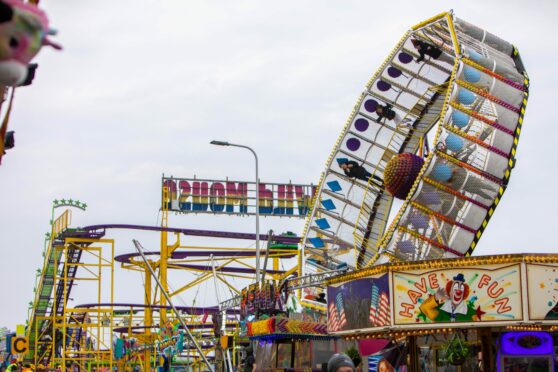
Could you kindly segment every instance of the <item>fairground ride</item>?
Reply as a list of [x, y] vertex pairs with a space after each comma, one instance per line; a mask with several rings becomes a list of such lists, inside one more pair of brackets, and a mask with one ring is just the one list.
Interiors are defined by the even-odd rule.
[[[181, 245], [181, 236], [190, 236], [255, 241], [255, 234], [233, 232], [198, 230], [168, 227], [168, 190], [164, 188], [161, 226], [147, 226], [114, 224], [88, 226], [76, 229], [70, 227], [72, 211], [68, 208], [54, 220], [43, 255], [45, 259], [43, 268], [39, 270], [35, 298], [31, 304], [27, 328], [30, 348], [26, 358], [36, 365], [65, 366], [75, 364], [85, 368], [93, 366], [140, 366], [145, 369], [147, 363], [157, 364], [163, 343], [176, 343], [180, 327], [165, 298], [154, 284], [152, 275], [137, 252], [114, 256], [114, 240], [105, 238], [108, 229], [118, 229], [152, 231], [160, 234], [161, 250], [145, 252], [150, 266], [155, 270], [164, 290], [172, 298], [189, 291], [200, 291], [200, 284], [209, 281], [221, 282], [235, 295], [240, 295], [240, 288], [236, 288], [231, 278], [253, 281], [255, 249]], [[194, 347], [194, 342], [200, 346], [206, 357], [214, 357], [216, 341], [214, 331], [218, 321], [220, 330], [230, 334], [235, 333], [238, 322], [235, 311], [230, 309], [223, 319], [219, 307], [176, 306], [181, 319], [185, 321], [195, 340], [184, 340], [177, 359], [194, 368], [201, 368], [202, 358]], [[291, 248], [301, 240], [297, 236], [261, 235], [260, 240], [275, 243], [272, 249], [262, 249], [262, 254], [273, 263], [273, 269], [265, 270], [267, 280], [277, 280], [296, 273], [297, 266], [290, 270], [279, 270], [279, 260], [295, 257], [298, 253]], [[145, 294], [144, 303], [121, 303], [114, 300], [114, 276], [115, 264], [120, 264], [121, 268], [141, 272]], [[74, 305], [69, 301], [77, 286], [92, 288], [97, 295], [94, 302]], [[168, 270], [185, 270], [195, 274], [195, 278], [175, 289], [168, 284]], [[56, 203], [54, 207], [76, 207], [84, 210], [84, 204], [65, 201]], [[163, 331], [169, 327], [174, 330], [174, 335], [168, 335]], [[126, 351], [122, 354], [114, 351], [122, 348]]]
[[[528, 95], [529, 81], [517, 49], [510, 43], [482, 29], [454, 16], [453, 12], [446, 12], [413, 26], [401, 39], [366, 85], [347, 121], [328, 159], [303, 232], [301, 257], [304, 261], [304, 273], [323, 272], [340, 265], [347, 265], [351, 271], [386, 262], [462, 257], [471, 255], [505, 191], [512, 171]], [[394, 199], [400, 199], [402, 204], [398, 211], [394, 210]]]

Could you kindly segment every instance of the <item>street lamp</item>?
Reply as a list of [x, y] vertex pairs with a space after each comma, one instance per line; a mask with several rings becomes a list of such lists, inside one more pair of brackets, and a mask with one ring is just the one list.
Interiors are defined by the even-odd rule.
[[247, 146], [243, 145], [230, 143], [225, 141], [220, 141], [214, 140], [209, 143], [213, 145], [224, 146], [230, 146], [244, 148], [250, 151], [254, 155], [255, 161], [256, 190], [256, 283], [260, 283], [260, 245], [259, 222], [259, 187], [258, 164], [258, 158], [256, 152], [251, 148]]

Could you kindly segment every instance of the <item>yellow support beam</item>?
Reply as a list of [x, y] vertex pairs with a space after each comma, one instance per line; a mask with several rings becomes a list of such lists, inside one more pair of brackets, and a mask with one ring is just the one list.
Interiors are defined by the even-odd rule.
[[415, 31], [429, 24], [437, 21], [445, 17], [449, 14], [451, 13], [447, 12], [443, 12], [415, 25], [412, 28], [411, 26], [411, 30]]
[[447, 13], [446, 18], [448, 23], [449, 29], [452, 39], [454, 46], [454, 50], [457, 57], [459, 57], [461, 54], [460, 46], [455, 29], [453, 21], [453, 16], [451, 13]]

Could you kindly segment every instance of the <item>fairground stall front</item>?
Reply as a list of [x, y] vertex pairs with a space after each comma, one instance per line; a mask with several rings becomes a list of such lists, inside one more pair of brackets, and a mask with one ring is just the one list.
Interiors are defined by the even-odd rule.
[[[554, 371], [558, 320], [558, 255], [502, 255], [436, 260], [408, 263], [393, 263], [376, 266], [333, 278], [328, 281], [328, 333], [357, 342], [362, 352], [373, 338], [383, 340], [362, 353], [363, 370], [378, 371], [383, 370], [446, 371]], [[381, 369], [382, 365], [389, 369]]]
[[[282, 290], [272, 282], [268, 281], [259, 290], [256, 285], [252, 285], [242, 291], [241, 312], [242, 319], [240, 333], [249, 339], [250, 345], [247, 349], [247, 353], [254, 352], [255, 362], [259, 371], [288, 371], [292, 370], [321, 371], [331, 356], [337, 352], [350, 352], [354, 347], [355, 343], [346, 341], [336, 336], [327, 334], [327, 317], [325, 303], [325, 296], [319, 296], [311, 307], [307, 302], [304, 307], [296, 295]], [[355, 348], [354, 352], [358, 355]]]

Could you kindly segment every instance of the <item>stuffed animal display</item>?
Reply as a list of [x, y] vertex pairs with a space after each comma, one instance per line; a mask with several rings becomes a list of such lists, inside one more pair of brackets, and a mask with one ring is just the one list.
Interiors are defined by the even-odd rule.
[[49, 40], [48, 36], [56, 33], [49, 28], [47, 15], [35, 5], [30, 3], [26, 3], [21, 0], [0, 0], [0, 85], [7, 86], [29, 85], [33, 78], [37, 65], [30, 63], [44, 45], [52, 46], [56, 49], [62, 49], [59, 45]]

